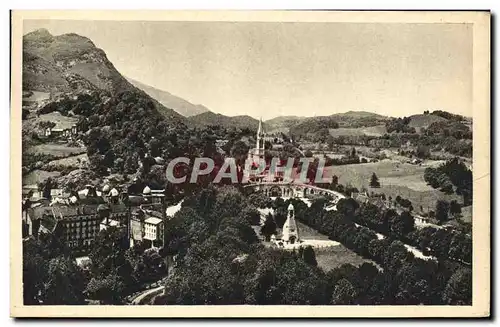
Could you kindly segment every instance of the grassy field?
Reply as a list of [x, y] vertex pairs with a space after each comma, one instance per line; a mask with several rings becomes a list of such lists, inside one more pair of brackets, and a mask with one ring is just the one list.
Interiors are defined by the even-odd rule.
[[78, 119], [74, 117], [64, 116], [62, 115], [58, 112], [52, 112], [47, 114], [43, 114], [36, 118], [34, 118], [35, 123], [36, 122], [47, 121], [53, 122], [56, 124], [55, 128], [61, 128], [65, 129], [67, 128], [71, 128], [72, 125], [77, 124], [78, 120]]
[[82, 147], [74, 147], [68, 146], [64, 144], [50, 143], [46, 143], [31, 147], [25, 151], [29, 153], [40, 153], [48, 155], [52, 155], [59, 158], [67, 157], [81, 154], [86, 152], [86, 149]]
[[28, 96], [24, 96], [25, 94], [23, 93], [23, 101], [32, 101], [36, 102], [49, 99], [50, 95], [50, 93], [46, 92], [33, 91], [29, 91], [30, 95]]
[[297, 227], [299, 231], [299, 237], [302, 239], [306, 240], [310, 239], [325, 240], [329, 240], [328, 236], [324, 235], [320, 233], [314, 229], [302, 223], [297, 221]]
[[369, 127], [349, 128], [345, 128], [329, 129], [330, 135], [335, 136], [333, 137], [344, 136], [360, 136], [364, 135], [371, 136], [381, 136], [385, 134], [386, 133], [386, 129], [385, 125], [378, 125], [376, 126]]
[[51, 172], [42, 170], [35, 170], [22, 177], [22, 184], [25, 185], [32, 185], [37, 184], [44, 181], [50, 177], [55, 178], [59, 177], [62, 173], [55, 171]]
[[[370, 262], [374, 264], [371, 260], [365, 259], [342, 245], [335, 246], [322, 249], [315, 249], [318, 266], [327, 271], [331, 270], [344, 264], [350, 264], [358, 266], [366, 262]], [[297, 226], [299, 231], [299, 237], [304, 240], [312, 239], [319, 240], [329, 240], [328, 236], [320, 233], [314, 229], [300, 222], [297, 222]]]
[[319, 267], [326, 271], [329, 271], [345, 264], [351, 264], [355, 266], [359, 266], [366, 262], [371, 263], [378, 267], [372, 260], [365, 259], [342, 245], [336, 246], [324, 249], [317, 249], [315, 250], [317, 262]]
[[88, 157], [86, 153], [82, 154], [68, 157], [56, 160], [50, 161], [47, 165], [47, 167], [61, 166], [66, 167], [70, 167], [76, 169], [80, 168], [80, 162], [87, 162], [88, 164]]
[[[375, 163], [359, 164], [336, 166], [331, 167], [331, 174], [337, 175], [341, 184], [349, 184], [360, 189], [365, 188], [376, 193], [383, 193], [394, 198], [398, 195], [411, 201], [415, 210], [420, 212], [420, 205], [427, 212], [429, 208], [434, 210], [436, 202], [439, 199], [450, 201], [454, 199], [461, 203], [463, 199], [455, 194], [448, 195], [427, 185], [423, 177], [424, 172], [426, 165], [421, 166], [403, 163], [391, 160], [385, 160]], [[378, 177], [381, 185], [381, 188], [369, 188], [370, 176], [375, 172]]]

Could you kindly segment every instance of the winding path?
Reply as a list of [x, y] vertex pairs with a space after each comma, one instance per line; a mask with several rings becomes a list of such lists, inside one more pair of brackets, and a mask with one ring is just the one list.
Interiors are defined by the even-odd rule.
[[156, 293], [160, 294], [163, 291], [164, 287], [163, 285], [162, 285], [155, 288], [147, 290], [140, 294], [134, 299], [131, 302], [132, 305], [139, 305], [144, 304], [146, 304], [141, 302], [148, 296], [153, 295], [158, 295], [154, 293]]

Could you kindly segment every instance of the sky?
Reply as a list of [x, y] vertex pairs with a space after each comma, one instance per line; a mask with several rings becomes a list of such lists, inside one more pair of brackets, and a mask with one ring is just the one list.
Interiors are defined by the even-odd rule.
[[472, 26], [466, 24], [324, 23], [230, 22], [192, 22], [24, 20], [24, 34], [39, 28], [46, 28], [52, 34], [76, 33], [91, 39], [95, 45], [105, 51], [108, 58], [123, 75], [181, 97], [195, 104], [202, 104], [215, 112], [227, 115], [246, 115], [266, 119], [284, 115], [307, 116], [322, 116], [349, 111], [368, 111], [390, 116], [407, 116], [429, 110], [443, 110], [472, 117]]

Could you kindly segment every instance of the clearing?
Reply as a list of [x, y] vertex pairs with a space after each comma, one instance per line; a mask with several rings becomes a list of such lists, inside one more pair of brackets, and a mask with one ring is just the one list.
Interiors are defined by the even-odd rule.
[[323, 249], [315, 249], [316, 259], [319, 267], [326, 271], [332, 270], [345, 264], [351, 264], [355, 266], [359, 266], [366, 262], [374, 265], [379, 268], [379, 266], [374, 262], [370, 260], [364, 258], [355, 253], [341, 244], [336, 246]]
[[[448, 195], [427, 185], [423, 177], [424, 171], [427, 165], [414, 165], [386, 159], [379, 162], [374, 163], [343, 165], [330, 167], [330, 173], [339, 176], [339, 183], [346, 185], [352, 185], [360, 190], [364, 188], [375, 193], [383, 193], [395, 199], [398, 195], [411, 201], [416, 212], [420, 212], [422, 207], [423, 211], [434, 210], [437, 200], [441, 199], [449, 201], [456, 200], [462, 203], [462, 198], [455, 194]], [[374, 173], [378, 176], [381, 186], [380, 188], [369, 188], [370, 177]]]
[[375, 126], [368, 127], [350, 128], [345, 128], [329, 129], [330, 135], [335, 137], [342, 136], [361, 136], [365, 135], [370, 136], [383, 136], [387, 132], [385, 125], [379, 125]]
[[30, 147], [25, 151], [28, 153], [39, 153], [53, 156], [58, 158], [62, 158], [81, 154], [86, 152], [86, 147], [81, 147], [69, 146], [65, 144], [53, 143], [46, 143]]
[[22, 177], [22, 184], [25, 185], [36, 185], [39, 183], [43, 182], [49, 178], [49, 177], [54, 179], [58, 177], [62, 174], [60, 172], [54, 171], [35, 170]]
[[[344, 245], [340, 244], [339, 245], [322, 248], [316, 248], [314, 249], [319, 267], [326, 271], [334, 269], [344, 264], [351, 264], [355, 266], [359, 266], [366, 262], [371, 263], [377, 266], [373, 261], [364, 258], [344, 246]], [[329, 240], [328, 236], [320, 233], [314, 229], [298, 221], [297, 222], [297, 226], [299, 233], [299, 237], [304, 240], [319, 240], [324, 241]]]
[[51, 161], [44, 166], [44, 169], [48, 169], [49, 170], [60, 167], [78, 169], [83, 165], [84, 165], [88, 164], [89, 160], [87, 155], [88, 154], [85, 153], [74, 156], [72, 156], [64, 158]]

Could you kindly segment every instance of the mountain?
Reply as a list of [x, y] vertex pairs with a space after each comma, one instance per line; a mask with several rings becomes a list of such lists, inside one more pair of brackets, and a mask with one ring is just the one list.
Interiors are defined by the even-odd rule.
[[193, 104], [186, 100], [176, 96], [166, 91], [162, 90], [156, 88], [142, 83], [127, 77], [128, 81], [133, 85], [147, 93], [150, 96], [166, 107], [174, 110], [178, 113], [186, 117], [197, 115], [209, 111], [209, 109], [202, 105], [197, 104]]
[[247, 128], [253, 130], [257, 130], [259, 122], [258, 120], [254, 118], [247, 115], [233, 116], [227, 116], [220, 114], [215, 113], [208, 111], [188, 118], [190, 122], [200, 126], [207, 126], [211, 125], [216, 126], [221, 126], [226, 128], [230, 128], [234, 127], [242, 129]]
[[69, 96], [98, 91], [106, 91], [112, 93], [130, 91], [138, 93], [147, 100], [152, 100], [156, 109], [166, 118], [184, 121], [183, 117], [173, 110], [162, 105], [151, 97], [128, 82], [116, 69], [108, 59], [104, 51], [96, 47], [94, 43], [88, 38], [72, 33], [55, 36], [51, 35], [46, 29], [39, 29], [23, 36], [23, 68], [22, 81], [23, 91], [30, 92], [47, 92], [52, 99], [65, 96]]

